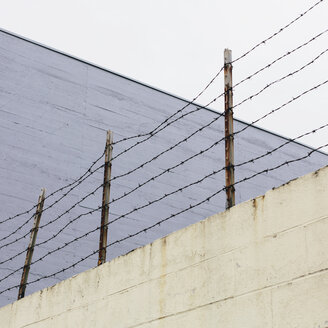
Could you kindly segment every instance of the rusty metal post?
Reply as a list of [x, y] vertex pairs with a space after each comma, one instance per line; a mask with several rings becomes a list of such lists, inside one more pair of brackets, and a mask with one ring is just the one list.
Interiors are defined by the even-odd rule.
[[45, 196], [45, 189], [43, 188], [39, 197], [36, 212], [34, 218], [34, 224], [32, 229], [31, 230], [30, 240], [27, 252], [24, 266], [18, 295], [18, 300], [24, 297], [25, 295], [26, 285], [28, 278], [30, 267], [32, 260], [34, 249], [35, 244], [39, 227], [39, 225], [43, 209], [44, 202]]
[[106, 144], [105, 159], [104, 173], [103, 194], [102, 202], [101, 223], [100, 235], [99, 246], [99, 251], [98, 266], [106, 262], [107, 235], [108, 229], [109, 206], [110, 194], [111, 167], [112, 166], [111, 162], [112, 156], [113, 133], [109, 130], [107, 132]]
[[232, 63], [231, 65], [232, 57], [231, 50], [225, 48], [224, 53], [224, 79], [225, 101], [225, 165], [226, 199], [226, 209], [230, 208], [235, 205], [234, 170], [234, 146], [233, 123], [233, 101], [232, 78]]

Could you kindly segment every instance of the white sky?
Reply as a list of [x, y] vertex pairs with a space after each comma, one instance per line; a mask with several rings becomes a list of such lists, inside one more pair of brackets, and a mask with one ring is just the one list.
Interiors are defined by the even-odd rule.
[[[216, 73], [223, 64], [223, 49], [229, 47], [234, 59], [259, 42], [272, 34], [314, 4], [317, 0], [277, 0], [273, 1], [257, 0], [232, 0], [228, 1], [210, 0], [74, 0], [0, 0], [0, 21], [3, 28], [57, 49], [81, 58], [187, 99], [192, 99]], [[235, 83], [281, 55], [303, 43], [327, 28], [328, 0], [326, 0], [287, 30], [234, 65], [233, 78]], [[328, 79], [328, 53], [324, 53], [315, 63], [298, 74], [268, 89], [260, 96], [235, 109], [235, 117], [250, 122], [308, 89]], [[328, 83], [316, 91], [312, 92], [264, 120], [257, 125], [285, 136], [294, 137], [318, 127], [328, 122]], [[235, 89], [234, 104], [254, 93], [275, 79], [287, 74], [309, 62], [328, 47], [328, 32], [317, 40]], [[316, 147], [328, 143], [328, 127], [319, 133], [300, 140], [305, 143]], [[223, 79], [222, 74], [218, 80], [198, 102], [205, 104], [223, 91]], [[219, 100], [212, 108], [223, 111], [223, 103]]]

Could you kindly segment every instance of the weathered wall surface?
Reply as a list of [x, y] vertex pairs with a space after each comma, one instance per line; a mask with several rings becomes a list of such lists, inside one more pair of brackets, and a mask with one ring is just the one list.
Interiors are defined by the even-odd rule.
[[321, 170], [291, 182], [254, 200], [243, 203], [230, 210], [213, 216], [103, 265], [98, 268], [90, 270], [0, 309], [1, 325], [9, 328], [28, 327], [141, 327], [145, 328], [174, 327], [237, 327], [248, 327], [253, 328], [274, 327], [323, 328], [328, 326], [328, 187], [328, 166]]

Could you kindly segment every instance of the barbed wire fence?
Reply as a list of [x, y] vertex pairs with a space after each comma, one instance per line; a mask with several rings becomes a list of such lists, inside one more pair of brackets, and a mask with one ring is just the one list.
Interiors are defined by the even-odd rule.
[[[0, 225], [9, 223], [14, 227], [0, 238], [0, 250], [2, 254], [0, 261], [0, 267], [8, 271], [0, 271], [0, 291], [0, 295], [14, 290], [18, 290], [18, 298], [24, 297], [26, 287], [48, 279], [57, 277], [99, 254], [98, 266], [106, 261], [106, 250], [125, 241], [146, 233], [167, 222], [210, 201], [219, 194], [227, 193], [227, 208], [232, 207], [235, 203], [233, 194], [240, 184], [293, 164], [304, 161], [328, 145], [327, 142], [313, 149], [309, 149], [306, 154], [286, 160], [265, 169], [256, 169], [250, 174], [235, 181], [233, 173], [241, 167], [251, 164], [256, 167], [256, 163], [294, 142], [327, 128], [328, 122], [284, 142], [277, 146], [251, 158], [235, 163], [232, 152], [234, 139], [242, 137], [244, 131], [288, 106], [328, 84], [328, 80], [322, 81], [292, 97], [281, 105], [269, 110], [263, 115], [236, 131], [232, 131], [234, 110], [263, 93], [268, 89], [287, 79], [295, 76], [315, 63], [328, 52], [328, 48], [315, 55], [312, 59], [298, 68], [272, 81], [234, 105], [232, 101], [233, 93], [239, 86], [254, 78], [262, 72], [273, 67], [277, 63], [307, 46], [328, 32], [326, 29], [257, 70], [235, 84], [232, 84], [232, 65], [245, 58], [259, 47], [265, 45], [310, 12], [325, 0], [320, 0], [296, 18], [267, 38], [263, 40], [235, 59], [226, 61], [205, 87], [192, 99], [148, 132], [126, 137], [116, 141], [107, 142], [104, 150], [100, 156], [94, 160], [81, 176], [45, 197], [40, 197], [38, 203], [27, 210], [0, 220]], [[162, 131], [191, 115], [211, 105], [221, 97], [225, 99], [225, 111], [216, 115], [210, 122], [199, 126], [185, 137], [129, 170], [112, 177], [108, 172], [117, 159], [153, 138]], [[179, 168], [183, 168], [187, 163], [207, 154], [224, 142], [226, 161], [224, 166], [203, 175], [170, 191], [150, 200], [144, 199], [141, 204], [120, 214], [111, 212], [112, 205], [137, 194], [138, 190]], [[154, 222], [150, 220], [147, 224], [138, 230], [127, 234], [107, 244], [107, 228], [120, 221], [128, 220], [129, 217], [170, 197], [183, 192], [190, 188], [215, 177], [217, 187], [203, 199], [198, 199], [187, 206]], [[143, 169], [150, 167], [154, 161], [158, 161], [163, 157], [210, 127], [222, 118], [226, 118], [225, 135], [214, 142], [189, 156], [140, 182], [132, 188], [110, 199], [109, 194], [113, 182], [134, 174]], [[36, 274], [37, 278], [28, 280], [29, 270], [45, 259], [66, 249], [91, 235], [93, 241], [99, 241], [93, 235], [100, 232], [100, 243], [95, 242], [92, 251], [64, 267], [57, 268], [46, 274]], [[42, 217], [64, 201], [74, 191], [101, 170], [105, 171], [105, 180], [64, 209], [58, 207], [57, 214], [42, 224]], [[68, 235], [69, 240], [56, 247], [51, 247], [51, 242], [60, 236], [67, 233], [68, 227], [102, 211], [103, 220], [95, 227], [86, 231], [77, 231], [74, 236]], [[225, 77], [225, 90], [202, 107], [194, 104], [219, 77], [223, 72]], [[77, 214], [76, 209], [89, 199], [95, 196], [103, 192], [103, 198], [99, 200], [99, 205]], [[122, 145], [131, 140], [138, 140], [115, 155], [116, 145]], [[22, 272], [22, 281], [11, 285], [7, 283], [10, 277], [15, 277]], [[47, 231], [48, 237], [36, 242], [38, 231]], [[33, 260], [33, 252], [40, 248], [44, 253]], [[220, 181], [217, 176], [226, 171], [226, 181]], [[17, 246], [13, 251], [6, 253], [10, 245]], [[25, 264], [18, 262], [26, 252]], [[30, 236], [30, 243], [19, 250], [17, 248], [26, 243]], [[55, 195], [61, 195], [57, 199], [50, 201]], [[8, 268], [9, 263], [14, 263], [15, 267]], [[107, 212], [114, 217], [109, 221]], [[26, 229], [31, 226], [34, 218], [34, 224], [31, 230]], [[192, 104], [195, 108], [187, 111]], [[17, 221], [21, 216], [25, 219]], [[66, 220], [59, 225], [61, 219]], [[114, 156], [110, 155], [113, 149]], [[222, 157], [223, 153], [216, 156]], [[105, 159], [105, 163], [99, 164]]]

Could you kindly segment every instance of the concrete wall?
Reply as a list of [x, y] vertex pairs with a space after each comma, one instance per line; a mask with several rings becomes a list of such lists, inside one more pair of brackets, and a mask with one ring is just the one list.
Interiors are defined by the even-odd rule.
[[293, 181], [254, 200], [243, 203], [230, 210], [213, 216], [103, 265], [98, 268], [90, 270], [0, 309], [2, 327], [62, 327], [142, 327], [146, 328], [173, 327], [239, 327], [263, 328], [272, 327], [324, 328], [328, 326], [328, 187], [328, 166], [318, 171]]

